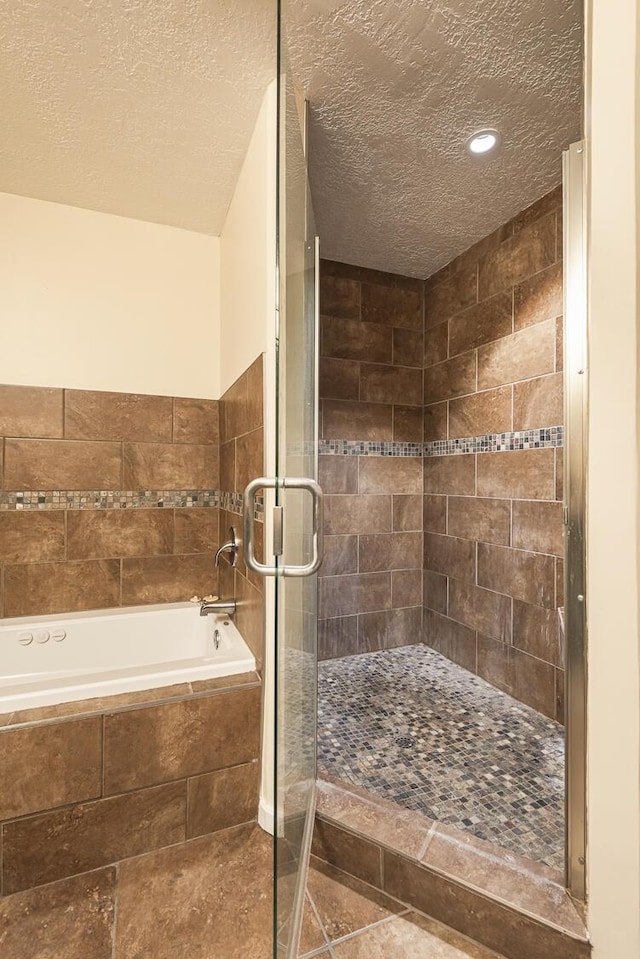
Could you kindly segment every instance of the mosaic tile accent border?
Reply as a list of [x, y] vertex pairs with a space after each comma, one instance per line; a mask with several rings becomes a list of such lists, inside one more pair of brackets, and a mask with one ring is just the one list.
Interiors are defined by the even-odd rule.
[[220, 507], [227, 511], [241, 514], [243, 510], [242, 494], [235, 492], [223, 492], [219, 495], [221, 496]]
[[[220, 508], [242, 515], [242, 495], [235, 492], [230, 493], [217, 490], [164, 490], [160, 491], [98, 490], [57, 490], [53, 491], [0, 491], [0, 511], [65, 510], [147, 509], [152, 508]], [[262, 515], [264, 508], [264, 500], [259, 496], [256, 500], [256, 514]]]
[[324, 455], [388, 456], [397, 457], [421, 457], [423, 453], [423, 443], [416, 443], [389, 441], [330, 440], [319, 440], [319, 454]]
[[[241, 493], [233, 492], [221, 492], [221, 500], [220, 507], [224, 510], [240, 515], [243, 515], [243, 497]], [[254, 519], [263, 521], [264, 507], [264, 496], [256, 496], [255, 504]]]
[[221, 492], [216, 490], [163, 490], [159, 491], [121, 490], [56, 490], [54, 491], [0, 491], [0, 510], [111, 509], [173, 508], [196, 507], [219, 507], [221, 503]]
[[424, 444], [424, 457], [476, 453], [512, 451], [531, 449], [563, 447], [564, 441], [564, 426], [559, 426], [485, 435], [447, 440], [432, 441]]
[[326, 455], [382, 456], [399, 457], [427, 457], [476, 453], [511, 451], [544, 448], [558, 448], [564, 446], [564, 426], [554, 426], [527, 430], [488, 434], [471, 437], [432, 441], [424, 443], [404, 443], [391, 441], [329, 440], [319, 440], [319, 454]]

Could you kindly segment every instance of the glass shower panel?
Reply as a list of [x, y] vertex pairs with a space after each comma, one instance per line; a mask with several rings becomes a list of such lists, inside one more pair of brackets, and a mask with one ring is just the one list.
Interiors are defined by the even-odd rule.
[[294, 90], [281, 37], [279, 91], [279, 297], [277, 429], [278, 441], [276, 502], [283, 515], [282, 558], [277, 581], [276, 617], [277, 705], [276, 756], [277, 839], [276, 844], [276, 905], [277, 955], [283, 959], [294, 959], [297, 950], [315, 808], [316, 750], [317, 626], [317, 575], [301, 575], [300, 568], [311, 562], [314, 551], [321, 547], [315, 532], [322, 513], [316, 490], [292, 488], [294, 479], [317, 480], [317, 434], [316, 311], [317, 251], [305, 153], [305, 110]]

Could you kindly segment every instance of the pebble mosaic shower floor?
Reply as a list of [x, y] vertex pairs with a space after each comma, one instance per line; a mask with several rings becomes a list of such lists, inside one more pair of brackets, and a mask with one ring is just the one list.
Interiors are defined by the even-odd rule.
[[319, 666], [319, 774], [354, 785], [536, 861], [561, 869], [564, 861], [564, 734], [561, 726], [519, 702], [422, 644], [321, 662]]

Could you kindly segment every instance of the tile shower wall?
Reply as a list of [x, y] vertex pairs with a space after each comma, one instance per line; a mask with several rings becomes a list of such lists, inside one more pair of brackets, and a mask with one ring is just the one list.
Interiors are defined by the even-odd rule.
[[[323, 659], [418, 642], [422, 620], [422, 504], [423, 284], [415, 279], [323, 261], [321, 265], [321, 353], [320, 364], [321, 434], [320, 481], [326, 494], [325, 555], [320, 581], [319, 656]], [[360, 446], [335, 441], [360, 441]], [[362, 455], [351, 455], [360, 448]]]
[[150, 603], [181, 601], [217, 590], [217, 578], [211, 557], [218, 544], [218, 493], [219, 489], [218, 402], [201, 399], [0, 385], [0, 614], [6, 617], [54, 613]]
[[[556, 607], [562, 605], [562, 430], [549, 429], [563, 424], [561, 189], [546, 196], [452, 262], [425, 283], [424, 478], [424, 640], [445, 655], [548, 716], [562, 718], [563, 672], [558, 650]], [[488, 434], [500, 434], [504, 451], [486, 453]], [[480, 438], [474, 443], [455, 442], [468, 437]]]
[[[241, 539], [243, 525], [241, 495], [249, 481], [264, 474], [263, 379], [263, 357], [261, 354], [220, 399], [220, 482], [223, 506], [220, 517], [220, 542], [226, 542], [229, 537], [229, 527], [234, 526]], [[241, 548], [235, 570], [224, 557], [220, 566], [220, 592], [225, 598], [235, 596], [238, 602], [237, 625], [261, 668], [264, 652], [264, 579], [246, 569]], [[263, 562], [263, 517], [258, 513], [255, 525], [255, 551], [259, 560]]]

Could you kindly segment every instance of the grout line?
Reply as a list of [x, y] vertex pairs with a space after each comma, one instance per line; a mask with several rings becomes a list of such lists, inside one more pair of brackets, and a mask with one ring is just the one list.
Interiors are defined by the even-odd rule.
[[509, 499], [510, 508], [509, 531], [509, 542], [508, 544], [509, 548], [513, 548], [513, 513], [514, 499]]
[[[100, 764], [101, 778], [100, 795], [97, 799], [105, 799], [105, 738], [106, 713], [101, 713], [100, 734]], [[76, 803], [69, 804], [72, 808], [79, 804]]]
[[333, 958], [334, 954], [331, 949], [330, 942], [326, 941], [323, 945], [303, 954], [299, 959], [316, 959], [316, 957], [331, 956]]
[[320, 928], [326, 944], [330, 945], [331, 940], [322, 921], [321, 917], [311, 893], [308, 888], [308, 877], [307, 880], [307, 885], [306, 894], [313, 914]]
[[114, 865], [115, 871], [114, 894], [114, 907], [112, 923], [112, 959], [116, 959], [117, 939], [117, 926], [119, 902], [119, 893], [120, 875], [119, 862]]
[[410, 914], [412, 910], [403, 904], [404, 908], [401, 911], [385, 917], [369, 925], [331, 941], [331, 946], [337, 946], [354, 939], [377, 928]]
[[438, 826], [438, 822], [434, 819], [426, 835], [423, 844], [417, 854], [417, 860], [422, 863], [424, 859], [425, 855]]

